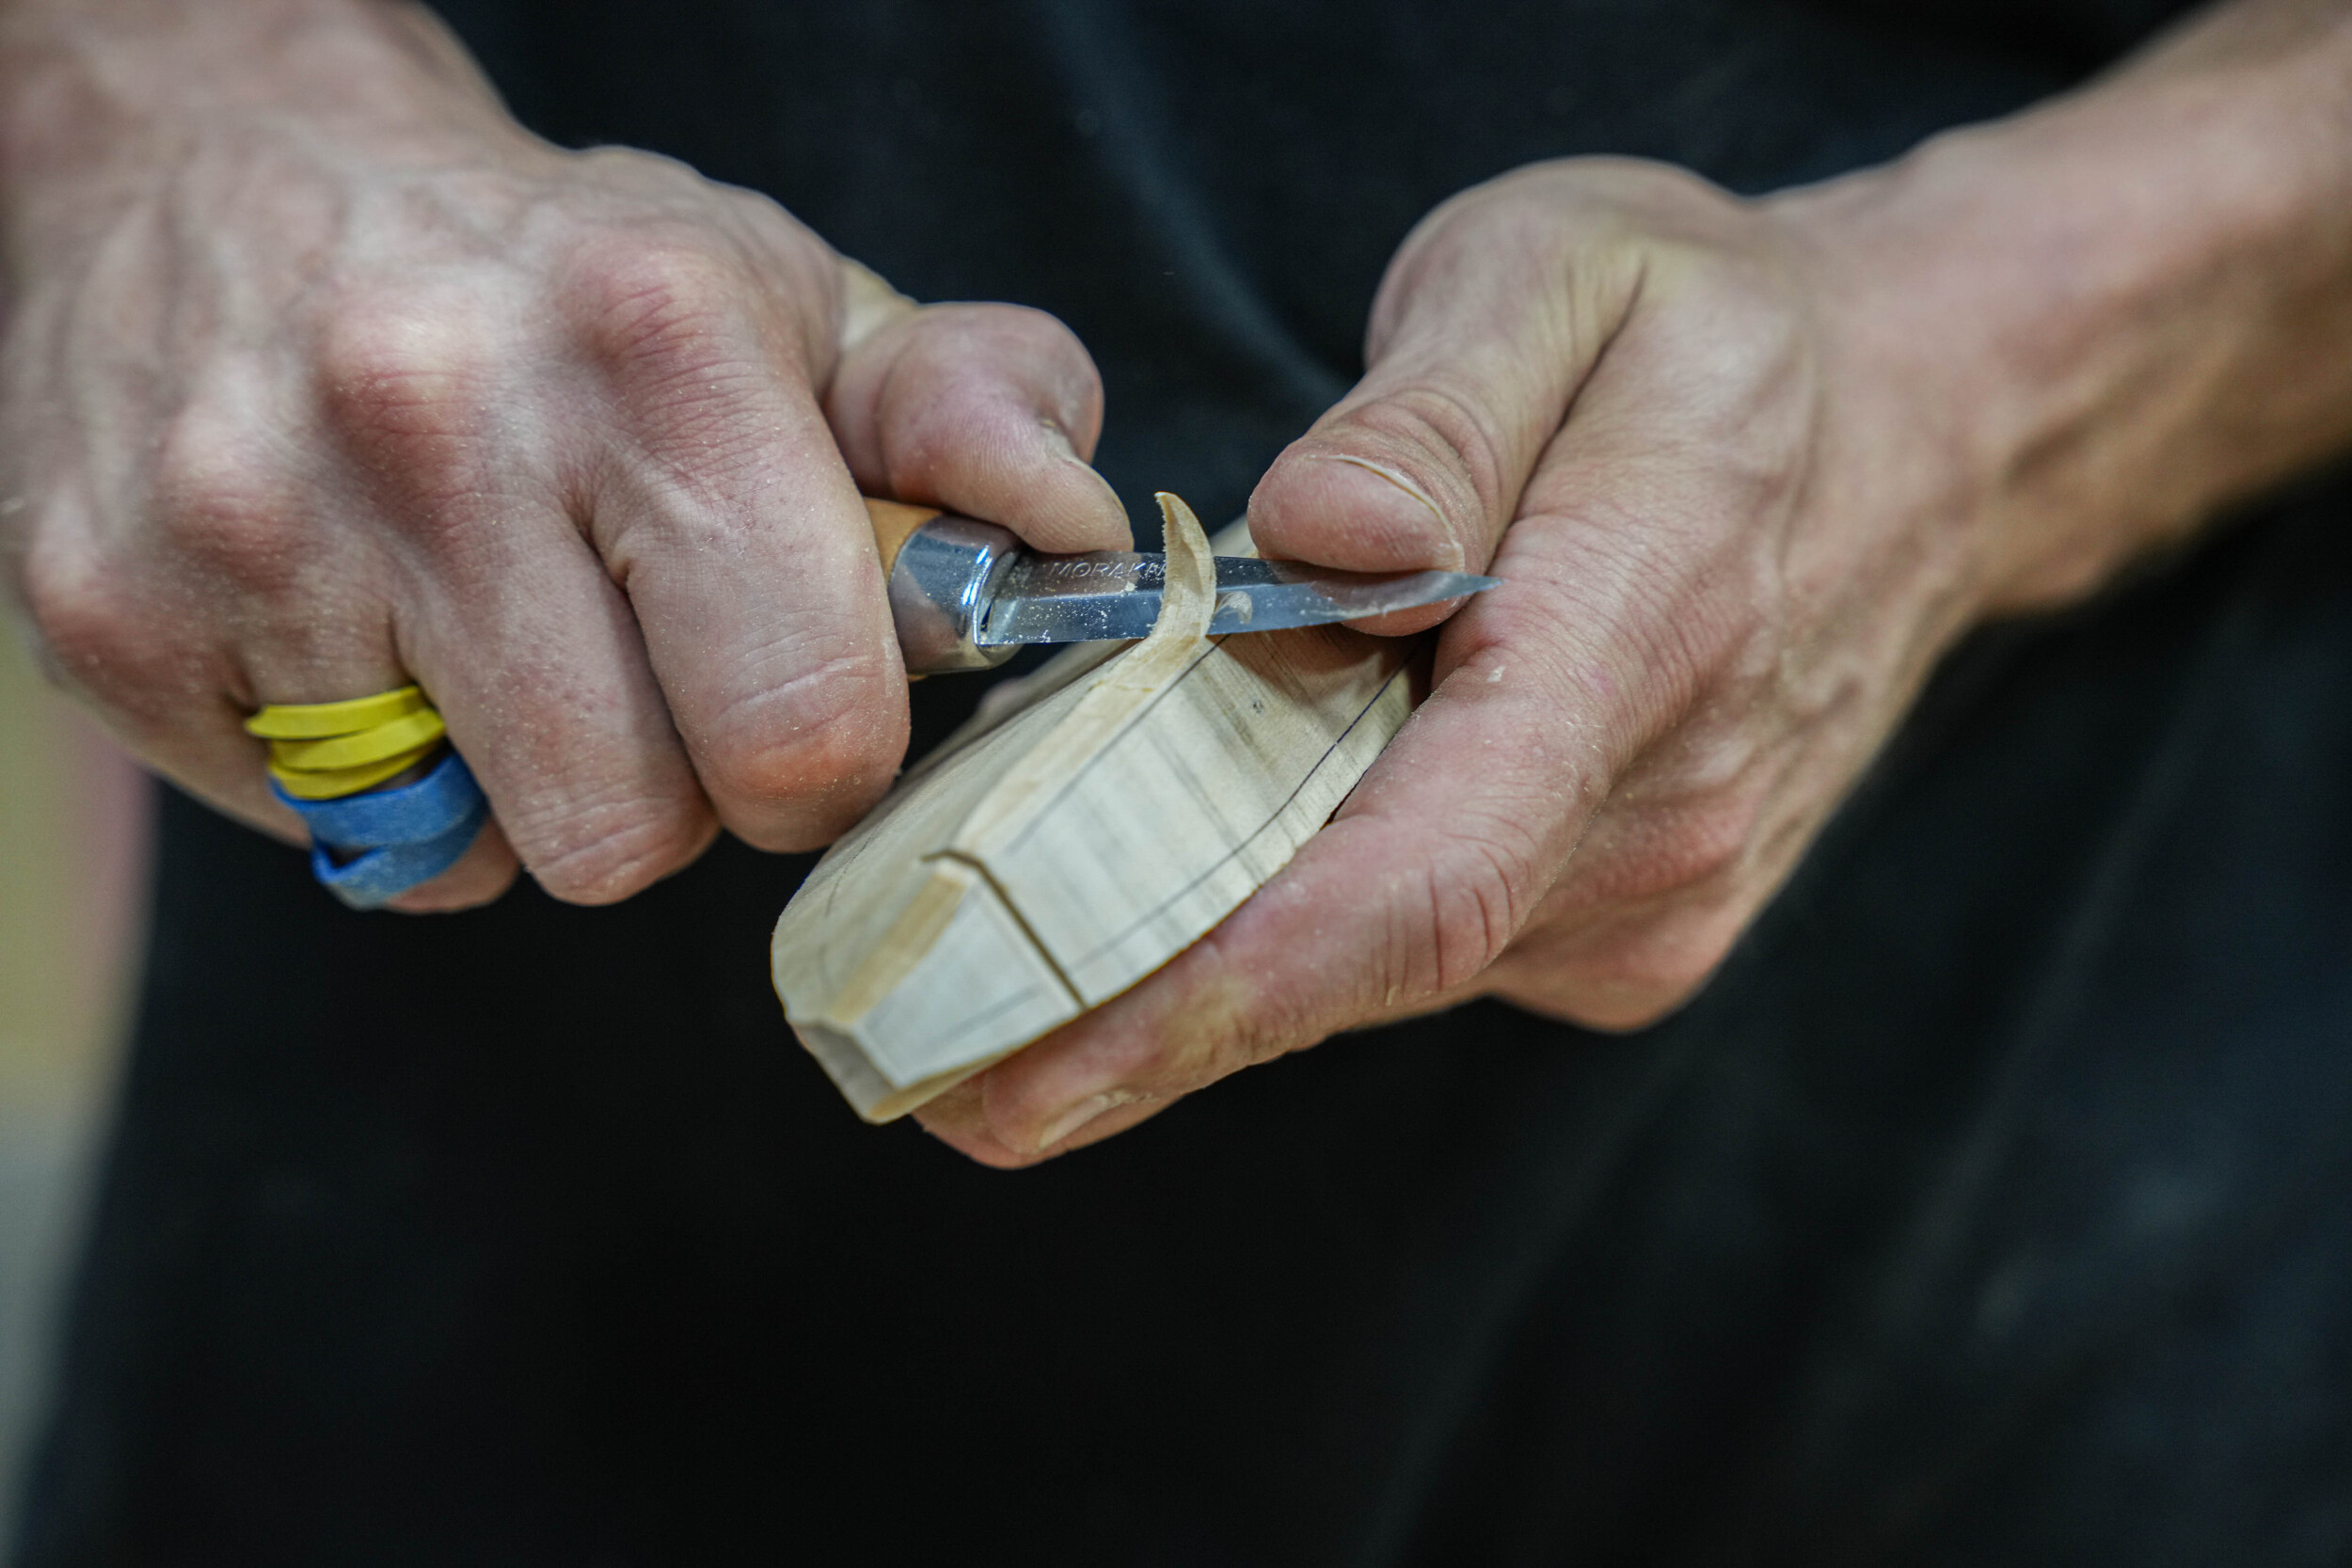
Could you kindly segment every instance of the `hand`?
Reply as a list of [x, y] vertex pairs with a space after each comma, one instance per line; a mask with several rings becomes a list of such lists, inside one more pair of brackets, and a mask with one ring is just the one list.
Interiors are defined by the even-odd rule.
[[[1014, 1165], [1115, 1133], [1221, 1075], [1352, 1028], [1486, 994], [1601, 1029], [1641, 1027], [1688, 999], [1782, 882], [1956, 636], [1982, 617], [2079, 596], [2139, 548], [2352, 438], [2351, 143], [2337, 116], [2271, 144], [2236, 136], [2250, 103], [2335, 104], [2352, 51], [2339, 23], [2328, 70], [2298, 58], [2254, 85], [2200, 71], [2194, 38], [2123, 83], [1997, 128], [1948, 136], [1896, 167], [1749, 203], [1663, 166], [1587, 159], [1532, 167], [1463, 195], [1422, 222], [1393, 261], [1370, 323], [1365, 380], [1272, 467], [1250, 503], [1254, 536], [1266, 553], [1367, 570], [1468, 566], [1505, 579], [1444, 625], [1430, 695], [1330, 825], [1249, 902], [1155, 976], [930, 1105], [925, 1125], [979, 1161]], [[2276, 63], [2224, 38], [2222, 76]], [[1414, 630], [1422, 611], [1369, 629]]]
[[1049, 550], [1123, 546], [1127, 523], [1114, 494], [1084, 463], [1100, 427], [1101, 388], [1085, 350], [1051, 317], [999, 305], [914, 308], [765, 199], [636, 151], [564, 152], [515, 127], [453, 43], [419, 11], [324, 0], [252, 0], [188, 8], [121, 3], [13, 12], [0, 71], [16, 87], [7, 130], [9, 303], [0, 357], [0, 505], [12, 581], [51, 670], [92, 702], [136, 754], [218, 807], [299, 843], [302, 825], [265, 790], [262, 746], [238, 727], [262, 704], [331, 701], [421, 681], [487, 793], [497, 819], [465, 860], [398, 907], [449, 908], [494, 897], [522, 863], [550, 894], [583, 903], [621, 898], [693, 859], [721, 825], [766, 848], [810, 848], [852, 822], [891, 779], [906, 744], [906, 688], [859, 488], [996, 519]]

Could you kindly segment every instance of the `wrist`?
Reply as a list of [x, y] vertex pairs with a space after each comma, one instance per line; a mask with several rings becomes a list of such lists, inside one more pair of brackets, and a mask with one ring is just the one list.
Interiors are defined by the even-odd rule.
[[1772, 198], [1822, 274], [1838, 336], [1932, 460], [1947, 521], [1961, 535], [1979, 614], [2063, 601], [2096, 586], [2133, 555], [2352, 442], [2352, 124], [2313, 108], [2342, 102], [2348, 71], [2343, 41], [2267, 55], [2200, 55], [2193, 34], [2097, 87], [2002, 122], [1947, 134], [1889, 166]]
[[125, 190], [142, 190], [199, 141], [257, 128], [298, 127], [303, 137], [324, 146], [343, 140], [427, 157], [454, 138], [494, 130], [517, 135], [460, 47], [425, 11], [378, 0], [17, 0], [0, 10], [0, 205], [14, 251], [58, 214], [110, 208]]

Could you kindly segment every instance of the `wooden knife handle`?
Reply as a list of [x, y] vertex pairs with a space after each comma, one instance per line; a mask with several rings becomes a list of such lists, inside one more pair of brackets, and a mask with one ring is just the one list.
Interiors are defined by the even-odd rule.
[[889, 577], [907, 539], [925, 523], [942, 515], [939, 509], [879, 499], [869, 497], [865, 499], [885, 578]]

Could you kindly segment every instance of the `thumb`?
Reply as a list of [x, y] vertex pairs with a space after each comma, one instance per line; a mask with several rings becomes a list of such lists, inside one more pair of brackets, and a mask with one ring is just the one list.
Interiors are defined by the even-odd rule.
[[861, 268], [850, 268], [842, 355], [825, 394], [825, 413], [850, 469], [866, 493], [947, 509], [1001, 524], [1039, 549], [1057, 552], [1130, 546], [1127, 515], [1114, 490], [1088, 464], [1102, 424], [1103, 396], [1099, 372], [1076, 337], [1052, 315], [1025, 308], [992, 304], [914, 306]]
[[[1249, 508], [1252, 535], [1263, 554], [1361, 571], [1483, 568], [1515, 514], [1527, 480], [1636, 292], [1641, 261], [1621, 229], [1582, 206], [1528, 194], [1522, 175], [1465, 193], [1426, 217], [1392, 261], [1373, 310], [1364, 379], [1277, 459], [1253, 494]], [[1377, 629], [1413, 630], [1391, 616]]]

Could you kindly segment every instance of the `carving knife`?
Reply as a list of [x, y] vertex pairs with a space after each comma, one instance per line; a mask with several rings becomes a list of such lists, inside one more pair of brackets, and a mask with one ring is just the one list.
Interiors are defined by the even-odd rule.
[[[993, 668], [1027, 644], [1138, 639], [1148, 634], [1158, 614], [1164, 585], [1165, 557], [1153, 552], [1106, 551], [1054, 556], [1029, 550], [1002, 527], [925, 508], [866, 499], [886, 577], [893, 619], [911, 675]], [[1217, 636], [1336, 623], [1442, 601], [1495, 586], [1498, 578], [1438, 570], [1367, 575], [1281, 561], [1216, 557], [1217, 601], [1209, 634]]]

